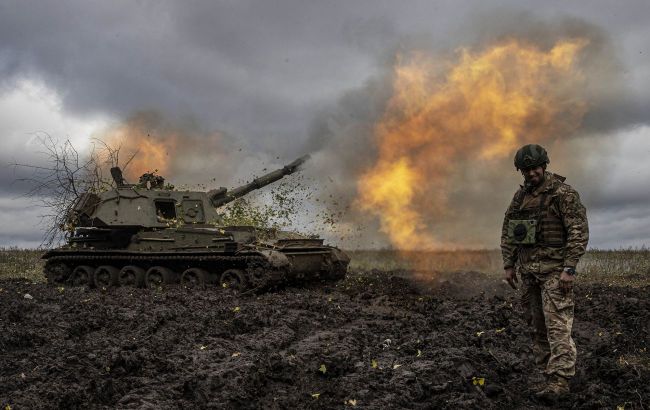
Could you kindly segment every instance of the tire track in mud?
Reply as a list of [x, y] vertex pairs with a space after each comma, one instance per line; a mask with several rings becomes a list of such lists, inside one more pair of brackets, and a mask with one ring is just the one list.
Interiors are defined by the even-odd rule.
[[[531, 395], [541, 381], [533, 365], [529, 331], [521, 318], [516, 294], [478, 273], [440, 274], [432, 289], [410, 281], [404, 272], [353, 272], [344, 282], [285, 288], [261, 295], [236, 295], [216, 289], [192, 293], [179, 288], [160, 291], [120, 288], [103, 291], [78, 288], [57, 288], [12, 281], [0, 281], [0, 405], [15, 408], [341, 408], [348, 407], [369, 408], [540, 408]], [[649, 288], [619, 288], [602, 285], [578, 285], [574, 335], [579, 351], [578, 375], [573, 382], [573, 393], [558, 406], [569, 408], [613, 407], [626, 404], [626, 409], [648, 405], [650, 375], [648, 350], [650, 314]]]

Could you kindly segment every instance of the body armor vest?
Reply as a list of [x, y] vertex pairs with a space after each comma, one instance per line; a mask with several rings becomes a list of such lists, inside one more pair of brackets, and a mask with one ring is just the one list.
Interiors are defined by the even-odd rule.
[[526, 192], [522, 189], [515, 199], [515, 205], [507, 216], [508, 220], [508, 238], [510, 243], [523, 246], [535, 245], [553, 247], [564, 247], [566, 244], [566, 232], [557, 204], [558, 197], [556, 188], [548, 192], [544, 192], [540, 194], [533, 200], [528, 202], [525, 207], [522, 207]]

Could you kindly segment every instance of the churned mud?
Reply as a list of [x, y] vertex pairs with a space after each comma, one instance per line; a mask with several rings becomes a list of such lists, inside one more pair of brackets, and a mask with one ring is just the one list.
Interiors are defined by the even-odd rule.
[[[261, 295], [236, 295], [220, 289], [192, 292], [177, 288], [159, 291], [121, 288], [104, 290], [50, 287], [14, 281], [0, 281], [0, 405], [14, 409], [55, 408], [286, 408], [540, 408], [545, 406], [533, 398], [541, 378], [533, 366], [528, 331], [520, 316], [516, 293], [478, 273], [459, 273], [437, 276], [432, 285], [417, 285], [406, 272], [371, 272], [353, 272], [345, 281], [280, 289]], [[620, 288], [603, 285], [583, 285], [578, 288], [574, 335], [579, 351], [578, 375], [572, 382], [573, 393], [555, 406], [570, 408], [641, 408], [650, 406], [650, 378], [648, 345], [650, 332], [650, 288]]]

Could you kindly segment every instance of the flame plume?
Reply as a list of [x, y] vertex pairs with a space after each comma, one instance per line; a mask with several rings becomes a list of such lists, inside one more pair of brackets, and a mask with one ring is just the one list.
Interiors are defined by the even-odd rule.
[[404, 250], [448, 247], [435, 235], [435, 220], [450, 213], [448, 198], [458, 188], [454, 185], [466, 166], [487, 166], [511, 157], [519, 146], [529, 142], [542, 143], [571, 135], [580, 125], [587, 108], [580, 92], [584, 79], [578, 64], [580, 52], [589, 42], [583, 39], [561, 40], [548, 50], [512, 38], [478, 52], [460, 48], [454, 61], [436, 59], [421, 51], [398, 57], [393, 73], [392, 94], [381, 118], [373, 127], [379, 155], [374, 165], [360, 176], [357, 182], [358, 194], [356, 204], [362, 210], [378, 217], [381, 230], [386, 233], [395, 248]]
[[168, 178], [170, 169], [173, 164], [173, 156], [178, 146], [178, 142], [182, 137], [175, 131], [156, 127], [152, 123], [157, 117], [150, 115], [139, 115], [131, 118], [126, 122], [107, 131], [101, 138], [108, 146], [115, 148], [119, 147], [120, 153], [120, 163], [124, 162], [134, 154], [136, 154], [124, 171], [128, 182], [137, 182], [142, 173], [155, 171]]

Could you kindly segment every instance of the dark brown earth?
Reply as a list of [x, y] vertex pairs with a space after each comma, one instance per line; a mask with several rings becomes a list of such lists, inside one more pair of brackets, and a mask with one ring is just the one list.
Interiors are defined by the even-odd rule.
[[[532, 363], [529, 336], [520, 315], [515, 293], [476, 272], [439, 275], [433, 290], [415, 285], [404, 272], [372, 272], [353, 272], [344, 282], [285, 288], [261, 295], [235, 295], [219, 289], [191, 292], [178, 288], [161, 291], [120, 288], [103, 291], [80, 288], [58, 288], [12, 280], [0, 281], [0, 405], [13, 408], [332, 408], [355, 407], [362, 408], [543, 408], [533, 397], [539, 377]], [[620, 288], [603, 285], [581, 285], [577, 290], [577, 305], [574, 335], [579, 351], [578, 376], [572, 381], [573, 393], [556, 406], [570, 408], [640, 408], [650, 406], [650, 377], [648, 347], [650, 332], [650, 288]]]

